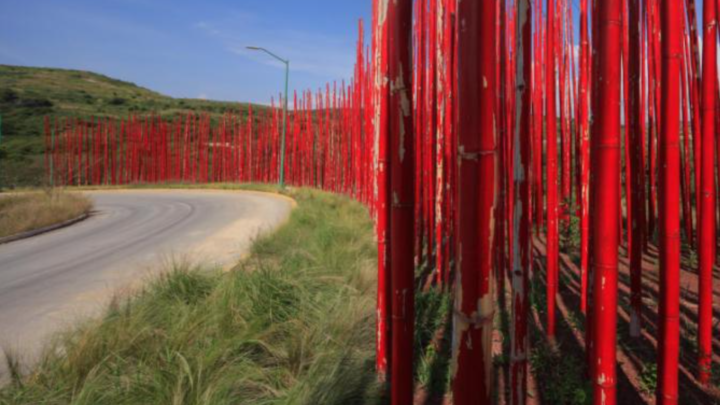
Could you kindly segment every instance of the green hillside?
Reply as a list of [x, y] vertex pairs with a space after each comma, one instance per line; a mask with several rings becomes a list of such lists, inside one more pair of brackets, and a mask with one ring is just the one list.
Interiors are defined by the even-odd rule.
[[0, 65], [0, 116], [2, 120], [2, 139], [0, 143], [0, 188], [29, 185], [39, 185], [42, 179], [43, 121], [45, 116], [61, 118], [72, 117], [80, 118], [103, 117], [123, 118], [131, 114], [158, 114], [166, 119], [188, 111], [209, 112], [215, 119], [229, 110], [246, 114], [249, 104], [190, 99], [175, 99], [138, 86], [132, 83], [85, 71]]

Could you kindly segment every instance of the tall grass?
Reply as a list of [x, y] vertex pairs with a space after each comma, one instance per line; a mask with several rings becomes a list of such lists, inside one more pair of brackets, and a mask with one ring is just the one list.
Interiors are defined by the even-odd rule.
[[34, 373], [0, 391], [0, 403], [20, 404], [361, 404], [377, 398], [374, 371], [374, 345], [375, 253], [371, 222], [363, 207], [344, 198], [314, 191], [298, 190], [290, 193], [299, 203], [287, 224], [277, 232], [256, 241], [249, 258], [227, 273], [179, 264], [133, 297], [115, 300], [102, 319], [89, 322], [62, 335], [50, 346]]
[[92, 207], [91, 201], [81, 194], [47, 190], [47, 191], [0, 195], [0, 238], [40, 228], [73, 219], [89, 212]]

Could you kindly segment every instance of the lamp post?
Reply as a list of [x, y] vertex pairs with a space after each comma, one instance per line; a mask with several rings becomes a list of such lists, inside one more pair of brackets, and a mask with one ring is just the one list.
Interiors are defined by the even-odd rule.
[[289, 76], [289, 71], [290, 61], [282, 58], [273, 53], [265, 48], [253, 46], [247, 46], [247, 49], [255, 51], [262, 51], [281, 62], [285, 65], [285, 89], [283, 105], [283, 123], [281, 143], [280, 163], [279, 182], [280, 188], [284, 187], [284, 174], [285, 152], [285, 145], [287, 125], [288, 94]]

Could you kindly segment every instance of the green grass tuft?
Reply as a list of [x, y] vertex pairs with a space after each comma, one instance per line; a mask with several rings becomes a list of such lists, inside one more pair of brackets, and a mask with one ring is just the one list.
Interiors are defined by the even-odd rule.
[[590, 383], [585, 377], [582, 360], [572, 356], [564, 355], [562, 349], [554, 350], [540, 340], [531, 354], [530, 361], [532, 372], [537, 376], [542, 376], [543, 381], [550, 382], [541, 386], [541, 396], [544, 402], [551, 404], [586, 405], [592, 403], [592, 387]]
[[450, 294], [434, 288], [427, 291], [417, 291], [415, 299], [416, 311], [415, 338], [415, 379], [418, 385], [426, 390], [430, 397], [442, 397], [449, 390], [452, 322], [451, 315], [452, 300]]

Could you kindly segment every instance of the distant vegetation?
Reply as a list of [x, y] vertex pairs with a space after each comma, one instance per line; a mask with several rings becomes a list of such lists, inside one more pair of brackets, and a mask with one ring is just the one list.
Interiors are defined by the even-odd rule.
[[0, 116], [2, 120], [2, 139], [0, 143], [0, 188], [24, 185], [41, 185], [43, 177], [42, 165], [44, 117], [63, 119], [68, 118], [88, 119], [93, 118], [120, 118], [135, 114], [145, 115], [156, 114], [167, 119], [189, 111], [210, 113], [213, 121], [229, 110], [246, 116], [249, 104], [191, 99], [175, 99], [138, 86], [134, 84], [87, 71], [0, 65]]
[[88, 198], [78, 193], [70, 193], [58, 191], [49, 191], [45, 192], [33, 192], [0, 196], [0, 238], [52, 225], [76, 218], [91, 211], [92, 203]]

